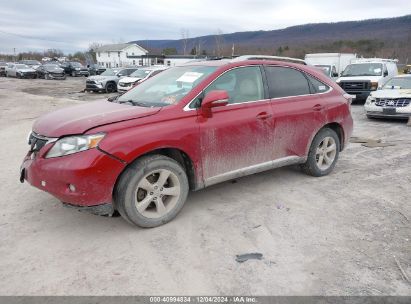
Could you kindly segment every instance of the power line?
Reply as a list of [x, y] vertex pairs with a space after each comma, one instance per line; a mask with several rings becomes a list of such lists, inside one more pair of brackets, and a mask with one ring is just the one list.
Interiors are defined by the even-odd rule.
[[60, 43], [68, 44], [72, 44], [72, 43], [50, 39], [38, 37], [31, 36], [18, 34], [5, 31], [1, 30], [0, 29], [0, 33], [12, 36], [28, 39], [34, 40], [38, 40], [51, 42]]

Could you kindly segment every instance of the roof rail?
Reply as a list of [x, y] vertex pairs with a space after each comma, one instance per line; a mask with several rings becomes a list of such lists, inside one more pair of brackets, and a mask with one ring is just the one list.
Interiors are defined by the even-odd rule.
[[306, 63], [304, 60], [296, 58], [286, 57], [277, 56], [261, 55], [243, 55], [232, 59], [231, 62], [236, 62], [246, 60], [269, 60], [286, 61], [306, 65]]

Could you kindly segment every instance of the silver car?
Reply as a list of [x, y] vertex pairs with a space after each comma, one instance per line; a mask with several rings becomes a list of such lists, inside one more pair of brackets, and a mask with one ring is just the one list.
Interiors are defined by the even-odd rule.
[[37, 72], [32, 68], [24, 64], [17, 63], [15, 64], [10, 64], [6, 69], [6, 77], [26, 78], [37, 78]]
[[117, 91], [117, 84], [122, 77], [128, 76], [138, 69], [136, 68], [121, 68], [117, 69], [108, 69], [101, 74], [88, 77], [86, 81], [86, 91], [103, 92], [112, 93]]

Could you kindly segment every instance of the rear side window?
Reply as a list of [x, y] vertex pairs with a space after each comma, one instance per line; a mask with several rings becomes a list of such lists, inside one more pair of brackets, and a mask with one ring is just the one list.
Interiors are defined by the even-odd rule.
[[322, 93], [327, 91], [331, 88], [329, 86], [325, 84], [313, 77], [307, 74], [306, 74], [311, 84], [312, 89], [313, 93]]
[[272, 98], [277, 98], [291, 96], [296, 96], [310, 94], [310, 87], [307, 78], [299, 71], [291, 68], [279, 67], [268, 66], [266, 69], [268, 81], [270, 96]]

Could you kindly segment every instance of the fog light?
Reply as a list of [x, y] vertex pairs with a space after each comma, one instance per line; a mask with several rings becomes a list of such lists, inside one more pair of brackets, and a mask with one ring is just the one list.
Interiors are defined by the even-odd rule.
[[69, 184], [69, 189], [71, 192], [75, 192], [76, 191], [76, 187], [72, 184]]

